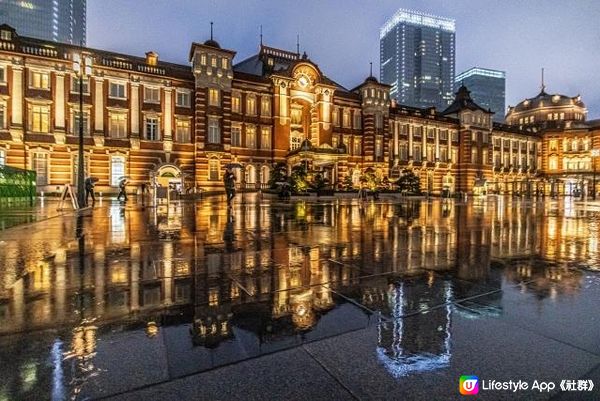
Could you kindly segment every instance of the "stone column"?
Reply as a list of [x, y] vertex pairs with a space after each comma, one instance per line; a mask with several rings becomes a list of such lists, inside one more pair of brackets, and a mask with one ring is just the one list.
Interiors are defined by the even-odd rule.
[[130, 109], [131, 129], [131, 137], [135, 137], [135, 138], [139, 137], [140, 128], [139, 121], [139, 83], [130, 83], [131, 93]]

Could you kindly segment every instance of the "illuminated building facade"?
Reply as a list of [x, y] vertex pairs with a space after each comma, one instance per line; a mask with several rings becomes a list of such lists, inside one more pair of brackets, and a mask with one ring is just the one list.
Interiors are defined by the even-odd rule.
[[384, 24], [380, 31], [380, 78], [382, 82], [390, 85], [390, 96], [402, 104], [414, 107], [436, 107], [442, 110], [448, 106], [453, 100], [453, 89], [455, 69], [455, 20], [434, 16], [410, 10], [400, 9]]
[[545, 192], [553, 195], [596, 196], [600, 188], [596, 179], [596, 172], [600, 167], [600, 120], [587, 120], [587, 111], [580, 95], [572, 97], [559, 94], [547, 94], [544, 84], [536, 97], [524, 100], [515, 106], [508, 108], [508, 113], [506, 117], [506, 123], [521, 130], [539, 134], [542, 140], [542, 166]]
[[504, 123], [505, 105], [505, 85], [506, 76], [505, 72], [491, 69], [474, 67], [456, 76], [455, 81], [455, 88], [457, 89], [463, 85], [469, 89], [475, 102], [484, 108], [490, 110], [494, 113], [493, 120], [500, 123]]
[[[357, 187], [366, 171], [381, 177], [397, 178], [406, 168], [420, 176], [422, 190], [432, 193], [522, 193], [534, 191], [541, 158], [541, 140], [537, 133], [494, 123], [489, 112], [475, 103], [465, 87], [459, 88], [452, 104], [445, 110], [410, 108], [391, 101], [390, 86], [380, 83], [372, 75], [354, 89], [348, 90], [327, 77], [307, 56], [261, 45], [259, 53], [234, 65], [235, 51], [224, 49], [213, 39], [190, 46], [190, 65], [179, 65], [161, 61], [156, 53], [148, 52], [144, 58], [85, 48], [83, 55], [93, 60], [93, 74], [84, 81], [82, 118], [85, 138], [85, 173], [98, 178], [97, 192], [115, 193], [120, 177], [129, 176], [130, 190], [139, 190], [143, 183], [175, 184], [183, 188], [222, 191], [222, 173], [227, 165], [234, 164], [237, 181], [253, 189], [267, 187], [274, 163], [285, 163], [289, 168], [303, 164], [313, 171], [319, 171], [336, 188], [349, 177]], [[57, 192], [62, 185], [76, 181], [79, 120], [79, 85], [73, 70], [73, 57], [80, 51], [78, 47], [22, 37], [9, 27], [3, 27], [0, 47], [0, 163], [36, 171], [39, 192]]]
[[25, 0], [21, 1], [0, 1], [0, 23], [9, 25], [14, 28], [22, 35], [51, 41], [78, 45], [86, 43], [86, 0]]

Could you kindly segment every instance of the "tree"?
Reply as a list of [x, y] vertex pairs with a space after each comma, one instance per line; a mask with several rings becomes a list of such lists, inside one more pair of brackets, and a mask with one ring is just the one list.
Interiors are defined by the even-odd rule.
[[349, 191], [350, 191], [354, 189], [354, 184], [352, 178], [352, 176], [348, 174], [344, 179], [342, 182], [342, 186], [344, 190]]
[[311, 184], [311, 187], [319, 194], [321, 190], [322, 190], [326, 187], [328, 180], [320, 173], [316, 173]]
[[289, 180], [292, 188], [295, 193], [304, 193], [308, 189], [308, 185], [307, 178], [308, 174], [304, 165], [293, 166]]
[[420, 185], [420, 180], [418, 176], [414, 174], [413, 170], [405, 169], [396, 183], [400, 191], [400, 192], [410, 194], [421, 194]]
[[275, 164], [272, 168], [270, 177], [269, 182], [269, 187], [272, 189], [277, 189], [280, 184], [284, 182], [288, 181], [289, 178], [287, 174], [287, 167], [285, 163], [280, 162]]

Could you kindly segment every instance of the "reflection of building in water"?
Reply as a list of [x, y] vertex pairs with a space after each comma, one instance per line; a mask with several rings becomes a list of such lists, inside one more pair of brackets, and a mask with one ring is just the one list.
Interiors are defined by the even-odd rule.
[[388, 322], [379, 321], [378, 328], [378, 341], [377, 354], [380, 361], [391, 374], [396, 377], [406, 376], [411, 373], [433, 370], [448, 366], [451, 356], [451, 307], [452, 290], [448, 281], [436, 286], [430, 286], [441, 292], [437, 302], [446, 302], [445, 306], [436, 310], [431, 310], [422, 318], [402, 319], [407, 312], [413, 312], [415, 305], [410, 305], [410, 300], [419, 299], [421, 294], [407, 294], [412, 288], [423, 289], [419, 287], [407, 286], [401, 281], [391, 286], [387, 294], [392, 320]]
[[[353, 205], [340, 202], [329, 204], [299, 203], [289, 208], [274, 208], [253, 202], [233, 210], [233, 219], [214, 202], [154, 210], [129, 210], [108, 217], [94, 215], [82, 269], [76, 243], [57, 247], [54, 257], [42, 258], [36, 249], [31, 255], [9, 242], [2, 260], [22, 260], [28, 274], [20, 277], [13, 268], [4, 269], [0, 291], [0, 334], [63, 326], [62, 342], [71, 344], [71, 328], [81, 326], [82, 319], [95, 319], [98, 337], [115, 325], [123, 327], [150, 327], [194, 321], [190, 343], [213, 348], [235, 335], [235, 327], [246, 328], [264, 343], [294, 333], [302, 333], [315, 326], [334, 304], [330, 288], [359, 290], [362, 302], [378, 309], [387, 307], [401, 311], [398, 298], [414, 301], [401, 307], [421, 311], [420, 299], [446, 299], [445, 281], [432, 273], [425, 276], [426, 287], [410, 287], [410, 279], [404, 279], [402, 288], [387, 282], [373, 284], [362, 276], [392, 272], [394, 277], [418, 277], [424, 270], [447, 273], [463, 280], [452, 287], [452, 296], [464, 299], [477, 284], [488, 284], [497, 289], [502, 278], [518, 283], [535, 278], [522, 289], [543, 298], [575, 293], [581, 287], [581, 273], [567, 269], [563, 261], [597, 258], [597, 228], [566, 207], [563, 216], [535, 204], [523, 208], [521, 202], [489, 202], [468, 206], [437, 202]], [[432, 314], [423, 327], [382, 327], [381, 350], [388, 357], [422, 352], [442, 357], [445, 353], [445, 329], [451, 323], [448, 315]], [[33, 377], [26, 350], [12, 348], [7, 356], [17, 351], [25, 355], [11, 365], [25, 377]], [[227, 248], [222, 236], [228, 223], [235, 242]], [[408, 332], [434, 333], [429, 340], [410, 337]], [[557, 260], [555, 264], [533, 262], [542, 258]], [[509, 267], [495, 268], [513, 257]], [[78, 305], [83, 305], [84, 314], [77, 314]], [[52, 342], [36, 346], [52, 348]], [[21, 389], [29, 381], [18, 382]]]

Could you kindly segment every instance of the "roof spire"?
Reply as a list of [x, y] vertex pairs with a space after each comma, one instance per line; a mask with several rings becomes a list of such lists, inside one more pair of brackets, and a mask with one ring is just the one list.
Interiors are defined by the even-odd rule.
[[297, 41], [296, 46], [297, 52], [296, 52], [299, 58], [300, 54], [300, 47], [299, 38], [299, 34], [297, 34]]
[[210, 40], [213, 40], [213, 23], [211, 20], [210, 25]]
[[373, 73], [372, 68], [373, 63], [372, 62], [368, 63], [370, 64], [370, 75], [368, 76], [373, 77]]
[[544, 93], [545, 93], [545, 89], [544, 76], [544, 69], [542, 66], [541, 71], [541, 92]]
[[262, 23], [260, 26], [260, 45], [262, 48], [263, 42], [263, 36]]

